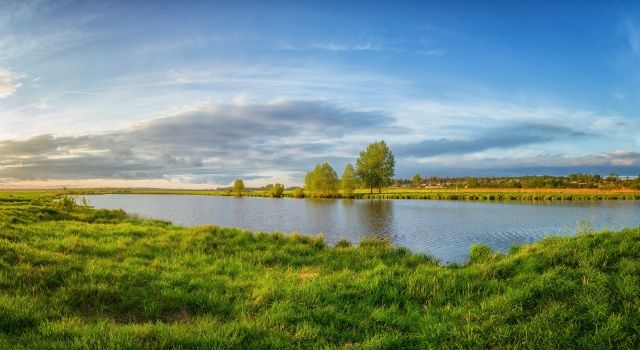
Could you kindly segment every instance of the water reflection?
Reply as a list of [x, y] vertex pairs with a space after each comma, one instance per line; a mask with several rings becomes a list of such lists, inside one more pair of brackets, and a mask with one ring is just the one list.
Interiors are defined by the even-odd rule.
[[376, 199], [358, 201], [357, 205], [350, 204], [356, 208], [356, 213], [350, 216], [359, 221], [363, 229], [361, 232], [361, 236], [367, 235], [382, 238], [393, 238], [393, 229], [394, 224], [393, 211], [393, 206], [391, 201]]
[[332, 244], [343, 238], [355, 242], [368, 235], [391, 238], [393, 242], [415, 251], [428, 253], [446, 262], [463, 262], [467, 255], [469, 246], [474, 243], [487, 243], [495, 249], [506, 250], [514, 243], [534, 242], [547, 234], [575, 234], [576, 223], [586, 221], [596, 229], [619, 229], [623, 227], [640, 225], [640, 201], [561, 202], [525, 203], [401, 200], [360, 200], [296, 199], [286, 198], [278, 199], [246, 197], [242, 198], [175, 195], [104, 195], [87, 197], [93, 205], [103, 208], [121, 208], [128, 212], [171, 221], [183, 225], [217, 224], [223, 226], [239, 227], [255, 230], [293, 232], [312, 234], [324, 233], [327, 243]]

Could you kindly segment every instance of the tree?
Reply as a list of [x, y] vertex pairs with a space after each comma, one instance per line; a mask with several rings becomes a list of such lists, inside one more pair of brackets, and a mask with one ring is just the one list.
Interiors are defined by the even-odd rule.
[[245, 187], [244, 182], [240, 179], [236, 179], [234, 182], [232, 189], [232, 193], [237, 196], [242, 196], [245, 189]]
[[370, 144], [367, 149], [361, 152], [356, 164], [357, 169], [356, 172], [359, 178], [365, 186], [370, 188], [372, 194], [374, 187], [378, 189], [380, 194], [382, 187], [390, 185], [394, 174], [395, 160], [392, 153], [384, 141], [381, 141]]
[[412, 179], [412, 183], [413, 187], [419, 187], [421, 185], [422, 181], [422, 179], [419, 173], [418, 173], [414, 175]]
[[282, 184], [276, 183], [269, 189], [269, 193], [271, 197], [279, 198], [282, 197], [284, 191], [284, 187]]
[[314, 170], [307, 173], [305, 177], [305, 193], [313, 197], [335, 197], [338, 193], [338, 185], [339, 181], [337, 175], [331, 166], [327, 163], [315, 165]]
[[341, 182], [342, 196], [346, 198], [353, 197], [353, 194], [356, 187], [357, 181], [356, 173], [353, 165], [349, 163], [346, 167], [342, 175]]

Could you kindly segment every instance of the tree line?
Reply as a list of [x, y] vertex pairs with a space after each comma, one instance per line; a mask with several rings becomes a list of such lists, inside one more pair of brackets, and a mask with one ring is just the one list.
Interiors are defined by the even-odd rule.
[[[382, 188], [392, 185], [395, 168], [395, 157], [384, 141], [379, 141], [371, 144], [359, 154], [355, 164], [347, 164], [340, 178], [332, 167], [327, 163], [318, 164], [310, 171], [306, 173], [304, 181], [304, 188], [294, 188], [292, 197], [320, 197], [324, 198], [339, 197], [351, 198], [357, 188], [369, 188], [371, 193], [376, 189], [381, 192]], [[284, 186], [280, 184], [266, 185], [262, 190], [272, 197], [282, 197], [284, 190]], [[229, 191], [229, 195], [242, 196], [245, 191], [244, 182], [240, 179], [236, 179]]]
[[423, 177], [419, 174], [415, 174], [411, 179], [394, 179], [393, 186], [399, 188], [442, 187], [490, 188], [555, 188], [559, 189], [568, 188], [616, 189], [626, 188], [635, 189], [640, 189], [640, 176], [636, 177], [623, 177], [611, 172], [608, 176], [603, 176], [596, 174], [585, 174], [578, 173], [565, 176], [552, 176], [548, 175], [534, 176], [496, 177], [439, 177], [435, 176], [427, 177]]
[[[380, 194], [383, 188], [391, 186], [397, 188], [446, 187], [483, 188], [597, 188], [604, 189], [627, 188], [640, 189], [640, 176], [635, 178], [621, 177], [614, 173], [604, 176], [596, 174], [570, 174], [566, 176], [547, 176], [491, 177], [422, 177], [419, 173], [408, 179], [394, 179], [395, 167], [395, 157], [384, 141], [372, 143], [365, 149], [360, 152], [354, 164], [348, 163], [340, 177], [327, 161], [317, 165], [311, 170], [306, 173], [304, 180], [304, 188], [293, 188], [292, 196], [297, 198], [306, 197], [321, 197], [325, 198], [338, 197], [351, 198], [357, 188], [368, 188], [371, 194], [376, 188]], [[267, 195], [273, 197], [282, 197], [285, 189], [282, 184], [277, 183], [268, 185], [260, 189]], [[229, 194], [242, 196], [246, 190], [242, 179], [236, 179], [233, 185], [229, 190]]]

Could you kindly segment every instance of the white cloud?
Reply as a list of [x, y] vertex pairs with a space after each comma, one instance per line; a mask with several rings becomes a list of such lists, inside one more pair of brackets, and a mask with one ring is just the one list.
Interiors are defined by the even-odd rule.
[[627, 39], [630, 48], [635, 55], [640, 56], [640, 28], [634, 23], [630, 21], [627, 21], [626, 24]]
[[17, 77], [11, 72], [5, 69], [0, 69], [0, 98], [5, 98], [14, 94], [15, 92], [22, 84], [17, 81]]

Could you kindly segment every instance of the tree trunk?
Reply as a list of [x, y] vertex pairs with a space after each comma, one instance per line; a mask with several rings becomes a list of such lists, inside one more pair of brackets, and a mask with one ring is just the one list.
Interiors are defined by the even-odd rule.
[[370, 194], [374, 193], [373, 192], [373, 187], [370, 187]]

